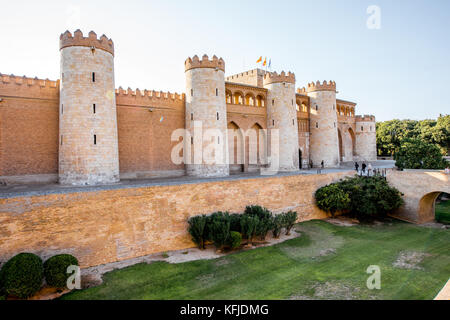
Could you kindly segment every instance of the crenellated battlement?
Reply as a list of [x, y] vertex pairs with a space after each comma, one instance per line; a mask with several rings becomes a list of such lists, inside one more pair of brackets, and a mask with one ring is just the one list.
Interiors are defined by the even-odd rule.
[[185, 71], [186, 71], [197, 68], [210, 68], [222, 70], [224, 73], [225, 71], [225, 63], [223, 59], [218, 57], [214, 55], [211, 61], [208, 56], [209, 55], [204, 54], [202, 58], [201, 61], [197, 55], [195, 55], [191, 60], [190, 56], [185, 62]]
[[308, 83], [307, 87], [299, 88], [297, 91], [298, 93], [303, 94], [310, 92], [321, 91], [336, 91], [336, 84], [335, 82], [330, 80], [328, 83], [325, 79], [322, 84], [320, 81], [319, 81]]
[[375, 116], [373, 115], [358, 115], [355, 117], [355, 121], [358, 122], [375, 122]]
[[167, 92], [151, 90], [145, 90], [141, 91], [140, 89], [133, 90], [130, 88], [126, 89], [126, 90], [121, 87], [115, 90], [116, 96], [117, 105], [123, 105], [146, 106], [150, 107], [169, 106], [177, 107], [184, 106], [185, 97], [184, 93], [180, 94], [176, 93]]
[[75, 31], [73, 37], [69, 30], [60, 35], [60, 49], [73, 46], [77, 46], [92, 47], [106, 51], [114, 55], [114, 45], [112, 40], [108, 38], [103, 34], [98, 40], [97, 35], [94, 31], [89, 31], [88, 37], [84, 37], [82, 31], [78, 29]]
[[57, 99], [59, 96], [59, 80], [54, 81], [47, 79], [30, 78], [25, 76], [20, 76], [1, 74], [0, 72], [0, 96], [4, 96], [26, 98], [49, 99]]
[[37, 77], [33, 78], [29, 78], [25, 76], [19, 77], [21, 76], [16, 76], [13, 74], [9, 75], [3, 74], [0, 73], [0, 79], [1, 83], [6, 84], [24, 85], [31, 86], [38, 86], [43, 88], [47, 87], [48, 88], [58, 88], [59, 84], [59, 80], [54, 81], [47, 79], [38, 79]]
[[285, 82], [295, 84], [295, 74], [290, 72], [286, 73], [283, 71], [279, 74], [276, 72], [267, 72], [264, 76], [264, 85], [270, 84], [273, 83], [280, 83]]

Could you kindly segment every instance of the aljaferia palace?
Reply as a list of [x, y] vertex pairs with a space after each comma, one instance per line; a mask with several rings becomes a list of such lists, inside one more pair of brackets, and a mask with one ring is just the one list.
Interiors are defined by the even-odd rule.
[[[189, 216], [218, 211], [241, 212], [245, 206], [256, 203], [276, 212], [294, 210], [298, 212], [299, 221], [326, 217], [315, 205], [313, 195], [319, 187], [353, 174], [347, 170], [327, 170], [322, 174], [304, 174], [298, 169], [311, 167], [337, 168], [341, 162], [376, 160], [375, 116], [355, 116], [356, 103], [336, 98], [336, 83], [332, 81], [312, 82], [305, 87], [296, 89], [295, 74], [288, 72], [277, 73], [256, 69], [225, 77], [225, 61], [214, 56], [191, 57], [185, 61], [186, 90], [184, 94], [115, 88], [114, 75], [114, 46], [112, 40], [91, 31], [86, 38], [79, 29], [72, 34], [68, 31], [60, 36], [60, 79], [55, 81], [0, 74], [0, 183], [0, 258], [5, 260], [20, 251], [34, 252], [44, 258], [62, 252], [69, 252], [77, 257], [82, 268], [167, 251], [191, 247], [192, 243], [186, 231], [186, 221]], [[388, 173], [387, 180], [405, 194], [405, 207], [397, 214], [404, 219], [417, 222], [429, 220], [438, 192], [450, 192], [448, 176], [440, 172], [393, 172]], [[211, 142], [225, 157], [224, 161], [211, 162], [195, 161], [174, 164], [172, 152], [182, 142], [194, 159]], [[279, 175], [260, 176], [249, 174], [271, 165], [274, 150], [267, 141], [276, 141]], [[202, 133], [212, 129], [217, 135], [210, 140], [202, 139]], [[173, 132], [185, 128], [187, 136], [173, 139]]]

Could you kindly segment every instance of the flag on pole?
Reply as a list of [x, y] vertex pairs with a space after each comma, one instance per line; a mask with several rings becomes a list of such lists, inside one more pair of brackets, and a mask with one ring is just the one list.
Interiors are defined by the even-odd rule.
[[267, 58], [265, 57], [263, 64], [263, 66], [266, 66], [267, 64]]
[[271, 69], [271, 59], [269, 59], [269, 61], [268, 68]]
[[257, 59], [256, 63], [260, 63], [262, 60], [262, 56], [260, 56], [258, 60]]

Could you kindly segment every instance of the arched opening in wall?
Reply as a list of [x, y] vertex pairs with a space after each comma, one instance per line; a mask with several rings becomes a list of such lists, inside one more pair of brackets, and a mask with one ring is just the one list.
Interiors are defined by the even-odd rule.
[[[450, 216], [450, 212], [448, 212], [448, 208], [449, 208], [447, 204], [443, 205], [441, 201], [436, 201], [439, 199], [440, 195], [444, 193], [440, 191], [434, 191], [436, 192], [431, 192], [425, 195], [420, 199], [418, 209], [418, 216], [420, 223], [429, 222], [439, 219], [441, 220], [446, 219], [448, 220]], [[436, 216], [436, 208], [439, 213]], [[438, 204], [438, 206], [435, 205]], [[444, 213], [441, 212], [444, 211]]]
[[254, 106], [255, 104], [255, 97], [251, 94], [247, 94], [245, 97], [245, 104], [249, 106]]
[[228, 104], [232, 104], [232, 95], [231, 91], [227, 90], [226, 91], [226, 103]]
[[302, 112], [308, 113], [306, 112], [308, 112], [308, 108], [306, 104], [304, 102], [303, 104], [302, 102], [301, 107]]
[[296, 103], [296, 111], [302, 111], [301, 102], [297, 100]]
[[244, 163], [243, 158], [244, 154], [243, 150], [244, 146], [244, 143], [242, 131], [239, 127], [235, 122], [231, 121], [228, 125], [228, 140], [229, 162], [229, 167], [230, 173], [239, 173], [244, 171]]
[[256, 122], [246, 133], [246, 151], [245, 162], [247, 165], [248, 171], [258, 171], [261, 165], [265, 163], [266, 152], [265, 145], [265, 133], [261, 125]]
[[435, 203], [435, 220], [438, 222], [448, 225], [450, 225], [450, 195], [449, 193], [441, 192], [437, 197]]
[[264, 107], [264, 102], [265, 100], [263, 96], [259, 95], [256, 98], [256, 106], [260, 107]]
[[351, 139], [352, 145], [352, 157], [356, 156], [355, 155], [355, 134], [352, 128], [349, 128], [348, 131], [349, 134]]
[[243, 95], [241, 92], [235, 92], [233, 96], [233, 103], [237, 105], [242, 105], [244, 104], [244, 100]]
[[342, 137], [340, 129], [338, 129], [338, 133], [339, 149], [339, 157], [340, 161], [343, 161], [343, 148]]

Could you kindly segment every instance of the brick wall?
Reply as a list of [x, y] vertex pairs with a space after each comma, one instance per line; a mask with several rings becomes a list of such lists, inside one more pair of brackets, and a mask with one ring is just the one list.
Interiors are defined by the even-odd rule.
[[38, 174], [56, 174], [58, 170], [58, 120], [59, 86], [58, 82], [0, 75], [0, 112], [0, 176], [8, 176]]

